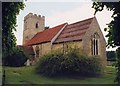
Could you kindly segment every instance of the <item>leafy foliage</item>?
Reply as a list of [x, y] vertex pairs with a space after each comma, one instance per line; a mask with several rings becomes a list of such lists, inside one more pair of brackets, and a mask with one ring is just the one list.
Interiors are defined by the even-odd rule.
[[110, 61], [116, 61], [116, 52], [114, 51], [107, 51], [107, 60]]
[[58, 76], [94, 76], [98, 74], [100, 74], [101, 70], [101, 64], [99, 59], [97, 58], [92, 57], [88, 57], [81, 55], [76, 51], [78, 50], [73, 50], [75, 49], [71, 50], [68, 52], [63, 54], [63, 53], [57, 51], [57, 53], [50, 53], [40, 58], [39, 64], [37, 66], [36, 70], [38, 74], [40, 74], [51, 77]]
[[28, 56], [29, 58], [28, 54], [26, 54], [24, 50], [20, 48], [16, 47], [12, 50], [14, 51], [8, 55], [5, 59], [5, 65], [10, 66], [19, 67], [20, 66], [24, 66], [24, 64], [27, 60]]
[[115, 81], [119, 83], [120, 85], [120, 48], [118, 48], [117, 51], [117, 59], [118, 57], [117, 61], [118, 60], [116, 65], [117, 69], [117, 75]]
[[17, 27], [16, 23], [17, 15], [19, 14], [20, 10], [23, 10], [24, 9], [24, 5], [23, 2], [2, 2], [2, 45], [3, 57], [7, 57], [7, 55], [11, 53], [13, 50], [13, 49], [16, 45], [16, 38], [13, 32], [14, 31], [16, 31], [16, 25]]

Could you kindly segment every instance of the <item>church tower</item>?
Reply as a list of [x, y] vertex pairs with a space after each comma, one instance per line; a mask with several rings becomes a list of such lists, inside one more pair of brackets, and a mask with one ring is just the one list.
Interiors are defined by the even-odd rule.
[[24, 17], [24, 25], [23, 38], [23, 45], [26, 44], [27, 40], [28, 42], [32, 37], [33, 39], [33, 35], [34, 36], [39, 32], [44, 30], [45, 26], [45, 17], [43, 16], [38, 15], [34, 14], [33, 16], [33, 13], [30, 13]]

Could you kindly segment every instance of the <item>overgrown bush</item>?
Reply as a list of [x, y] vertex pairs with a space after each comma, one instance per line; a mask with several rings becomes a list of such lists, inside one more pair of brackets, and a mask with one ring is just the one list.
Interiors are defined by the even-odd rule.
[[5, 57], [5, 65], [8, 66], [14, 66], [15, 67], [24, 66], [24, 64], [27, 60], [28, 56], [24, 51], [23, 49], [16, 47], [15, 46], [14, 50]]
[[38, 65], [37, 66], [36, 71], [37, 69], [37, 73], [47, 76], [73, 76], [79, 75], [80, 76], [94, 76], [100, 74], [101, 70], [100, 60], [96, 57], [90, 57], [84, 56], [79, 54], [78, 50], [74, 49], [70, 49], [68, 52], [62, 53], [57, 51], [57, 53], [52, 53], [45, 55], [42, 57], [41, 58]]
[[117, 51], [117, 57], [116, 68], [117, 72], [116, 74], [115, 83], [116, 81], [119, 86], [120, 86], [120, 47], [118, 47], [116, 51]]

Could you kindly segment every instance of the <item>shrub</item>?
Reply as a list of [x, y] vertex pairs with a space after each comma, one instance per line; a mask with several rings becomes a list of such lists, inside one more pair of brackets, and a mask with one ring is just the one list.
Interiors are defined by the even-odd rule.
[[55, 52], [54, 54], [52, 53], [50, 54], [48, 54], [42, 57], [41, 58], [38, 64], [37, 69], [36, 69], [38, 73], [49, 76], [53, 76], [59, 74], [57, 73], [61, 71], [61, 67], [60, 67], [62, 62], [64, 58], [62, 53], [57, 54], [59, 53], [56, 54]]
[[117, 53], [117, 59], [116, 66], [115, 66], [117, 71], [116, 75], [115, 82], [117, 82], [118, 86], [120, 86], [120, 47], [118, 47], [116, 51]]
[[82, 76], [92, 76], [100, 74], [101, 70], [100, 60], [98, 58], [94, 57], [90, 57], [84, 56], [79, 54], [78, 50], [74, 49], [72, 49], [67, 52], [66, 53], [62, 53], [57, 51], [59, 53], [53, 53], [45, 55], [42, 57], [41, 58], [39, 62], [39, 63], [36, 68], [37, 72], [37, 73], [47, 76], [75, 76], [73, 75], [77, 76], [75, 75], [79, 76], [77, 75]]
[[13, 51], [5, 57], [5, 65], [8, 66], [14, 66], [15, 67], [24, 66], [24, 64], [27, 60], [28, 55], [23, 51], [23, 49], [16, 47], [15, 47]]

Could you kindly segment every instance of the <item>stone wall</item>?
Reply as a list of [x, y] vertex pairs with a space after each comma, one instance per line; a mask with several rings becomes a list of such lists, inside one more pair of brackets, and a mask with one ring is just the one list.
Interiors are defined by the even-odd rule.
[[40, 47], [39, 48], [39, 56], [46, 54], [50, 52], [51, 52], [51, 46], [50, 42], [41, 44], [33, 45], [33, 48], [36, 55], [36, 46]]
[[63, 51], [63, 47], [65, 51], [66, 46], [69, 50], [69, 48], [75, 48], [79, 49], [82, 54], [82, 41], [76, 41], [74, 42], [69, 42], [63, 43], [53, 44], [52, 47], [52, 51], [54, 51], [58, 50]]
[[56, 44], [52, 44], [51, 48], [52, 46], [52, 52], [56, 51], [57, 50], [61, 50], [62, 52], [63, 48], [63, 43], [60, 43]]
[[[63, 48], [63, 43], [57, 44], [55, 44], [51, 45], [50, 41], [49, 43], [45, 43], [36, 45], [33, 45], [33, 49], [35, 53], [35, 57], [36, 55], [36, 48], [38, 45], [39, 49], [39, 56], [45, 55], [45, 54], [56, 51], [57, 50], [61, 50], [62, 52]], [[79, 48], [79, 49], [82, 54], [82, 48], [81, 50], [82, 46], [82, 42], [80, 41], [76, 41], [78, 42], [70, 42], [64, 43], [65, 46], [65, 44], [69, 46], [67, 47], [75, 48]]]

